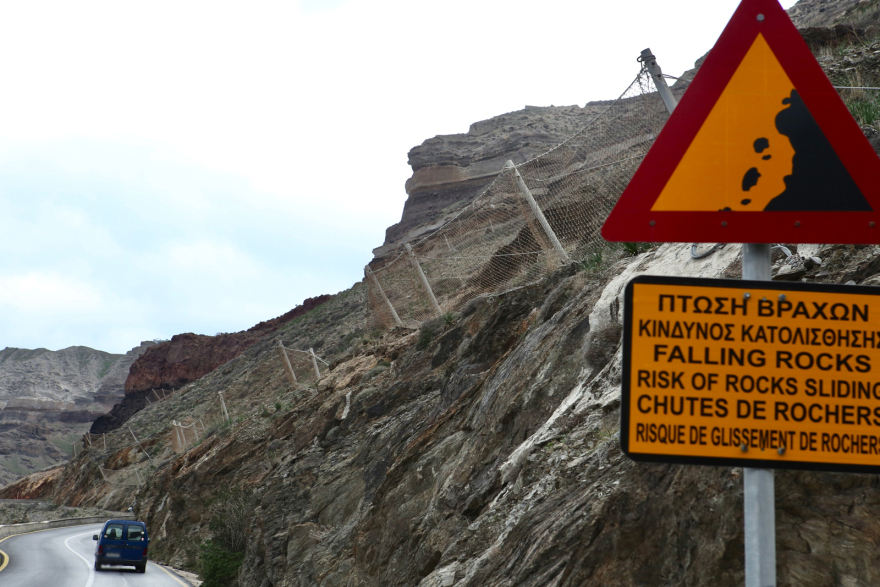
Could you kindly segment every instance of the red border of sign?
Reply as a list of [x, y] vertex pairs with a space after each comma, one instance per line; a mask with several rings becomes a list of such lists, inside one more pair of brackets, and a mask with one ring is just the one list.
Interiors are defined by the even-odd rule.
[[[777, 0], [743, 0], [602, 228], [602, 236], [609, 241], [675, 242], [818, 243], [867, 244], [880, 243], [880, 161], [799, 33]], [[654, 212], [650, 210], [759, 33], [762, 33], [821, 129], [872, 208], [873, 212]], [[757, 14], [764, 14], [764, 21], [758, 21]]]

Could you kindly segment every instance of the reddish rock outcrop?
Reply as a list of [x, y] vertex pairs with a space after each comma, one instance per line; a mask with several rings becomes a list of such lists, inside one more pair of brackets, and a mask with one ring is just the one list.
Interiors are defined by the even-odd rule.
[[50, 500], [59, 479], [64, 469], [63, 465], [50, 469], [30, 474], [4, 487], [0, 488], [0, 499]]
[[97, 418], [89, 431], [96, 434], [109, 432], [119, 427], [135, 413], [147, 405], [145, 397], [153, 389], [176, 389], [203, 376], [236, 357], [257, 341], [272, 334], [289, 321], [303, 315], [332, 298], [327, 294], [307, 299], [300, 305], [279, 317], [259, 323], [246, 331], [211, 336], [188, 333], [176, 335], [170, 340], [151, 347], [132, 364], [125, 386], [125, 398], [108, 413]]
[[174, 389], [199, 378], [239, 355], [255, 342], [272, 333], [291, 320], [308, 312], [330, 299], [329, 294], [307, 299], [300, 305], [280, 317], [262, 322], [242, 332], [209, 336], [189, 333], [176, 335], [170, 340], [150, 348], [131, 367], [125, 386], [126, 396], [153, 389]]

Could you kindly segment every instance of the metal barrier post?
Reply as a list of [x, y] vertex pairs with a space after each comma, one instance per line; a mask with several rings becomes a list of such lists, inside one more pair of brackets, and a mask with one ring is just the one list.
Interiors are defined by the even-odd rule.
[[[743, 467], [744, 505], [745, 555], [745, 587], [776, 587], [775, 504], [775, 483], [773, 470]], [[769, 244], [743, 244], [743, 279], [766, 281], [771, 280], [771, 252]]]
[[152, 459], [143, 446], [138, 440], [137, 438], [131, 429], [129, 425], [128, 428], [135, 441], [140, 447], [149, 459], [152, 460]]
[[426, 291], [433, 308], [438, 316], [442, 315], [442, 311], [437, 301], [430, 285], [410, 244], [406, 242], [405, 248], [410, 258], [413, 267]]
[[662, 71], [650, 49], [648, 48], [641, 52], [640, 62], [644, 63], [651, 76], [653, 82], [670, 114], [673, 112], [677, 105], [677, 103], [662, 73]]
[[321, 379], [321, 374], [317, 363], [317, 359], [315, 354], [311, 346], [309, 350], [311, 356], [311, 360], [317, 379]]
[[396, 326], [402, 326], [402, 323], [392, 304], [389, 300], [375, 275], [369, 266], [365, 266], [365, 274], [372, 280], [386, 304], [394, 320]]
[[547, 237], [550, 241], [560, 259], [565, 263], [570, 263], [571, 261], [568, 255], [550, 226], [544, 215], [518, 171], [512, 160], [508, 160], [504, 166], [513, 170], [514, 176], [519, 190], [528, 203], [534, 215], [538, 221]]
[[225, 403], [224, 399], [222, 395], [222, 392], [218, 392], [218, 394], [223, 412], [227, 421], [229, 421], [230, 417], [227, 409]]
[[295, 374], [293, 370], [287, 354], [280, 339], [277, 339], [277, 346], [280, 353], [283, 359], [285, 370], [292, 384], [296, 384], [297, 380]]

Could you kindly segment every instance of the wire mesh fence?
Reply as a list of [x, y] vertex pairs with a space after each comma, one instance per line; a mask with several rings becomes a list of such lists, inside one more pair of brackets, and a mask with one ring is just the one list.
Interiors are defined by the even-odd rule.
[[279, 339], [276, 344], [280, 356], [288, 379], [291, 384], [300, 385], [306, 385], [313, 383], [321, 378], [328, 365], [327, 362], [315, 354], [313, 348], [308, 351], [303, 351], [284, 346], [283, 342]]
[[584, 260], [602, 249], [601, 227], [669, 115], [644, 69], [622, 95], [578, 132], [540, 156], [516, 166], [509, 162], [492, 183], [454, 218], [429, 235], [411, 243], [411, 251], [403, 248], [379, 269], [365, 271], [369, 299], [375, 323], [390, 327], [404, 325], [413, 327], [442, 313], [456, 310], [475, 297], [486, 294], [495, 295], [538, 281], [565, 263]]
[[[109, 484], [139, 486], [147, 479], [154, 464], [150, 452], [158, 452], [162, 446], [170, 446], [171, 452], [178, 454], [186, 453], [223, 427], [233, 425], [235, 416], [222, 391], [207, 400], [203, 400], [177, 414], [178, 419], [168, 419], [164, 427], [160, 424], [158, 435], [151, 429], [139, 431], [130, 422], [108, 434], [85, 433], [81, 440], [73, 444], [72, 451], [74, 457], [85, 451], [94, 451], [107, 455], [104, 464], [98, 466], [103, 480]], [[314, 383], [326, 374], [329, 365], [311, 349], [307, 351], [286, 347], [280, 339], [275, 342], [280, 355], [278, 364], [283, 364], [286, 377], [295, 393], [310, 395], [315, 393]], [[160, 404], [186, 393], [185, 387], [175, 393], [165, 390], [152, 390], [145, 396], [149, 402], [145, 409], [156, 408], [161, 410]]]

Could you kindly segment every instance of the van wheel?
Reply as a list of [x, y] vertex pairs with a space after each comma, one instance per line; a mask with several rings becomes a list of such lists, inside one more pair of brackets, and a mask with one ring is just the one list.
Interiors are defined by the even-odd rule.
[[145, 573], [146, 569], [146, 563], [143, 563], [145, 564], [139, 566], [136, 568], [138, 573]]
[[95, 560], [94, 567], [95, 571], [100, 571], [102, 570], [102, 566], [99, 564], [97, 560]]

